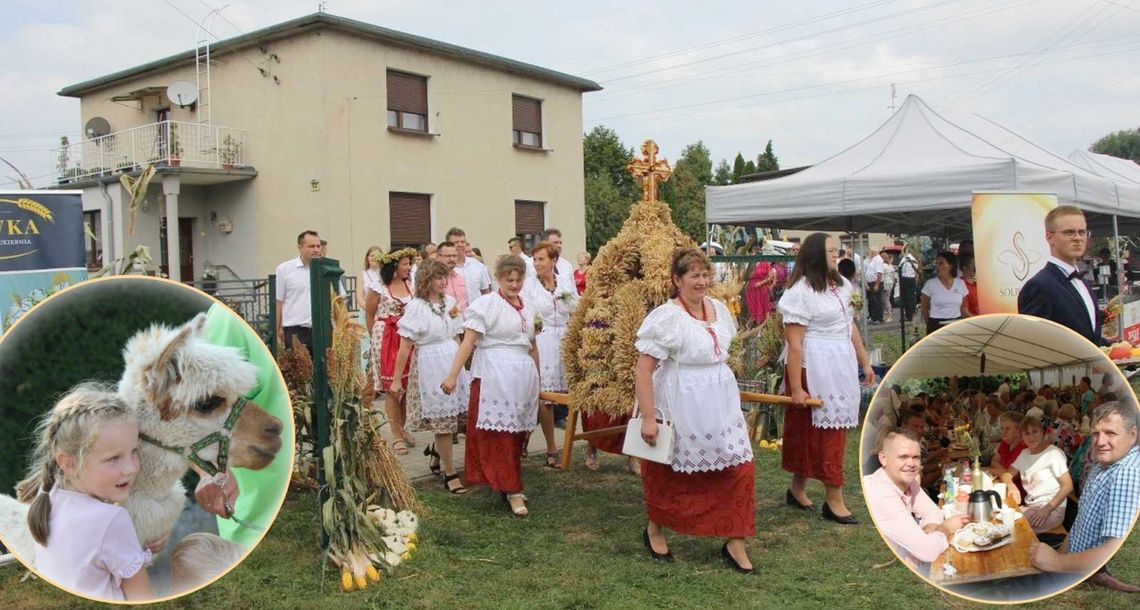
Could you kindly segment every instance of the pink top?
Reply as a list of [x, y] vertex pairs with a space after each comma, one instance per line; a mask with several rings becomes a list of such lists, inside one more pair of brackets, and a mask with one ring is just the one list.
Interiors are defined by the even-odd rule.
[[108, 601], [126, 600], [121, 587], [122, 580], [134, 576], [151, 558], [151, 552], [142, 548], [131, 520], [125, 509], [117, 505], [105, 503], [86, 494], [63, 489], [57, 486], [50, 491], [52, 509], [49, 524], [48, 546], [35, 545], [35, 566], [38, 573], [59, 587]]
[[469, 303], [466, 281], [463, 275], [453, 269], [447, 280], [447, 286], [444, 293], [455, 298], [458, 306], [461, 311], [466, 310]]
[[942, 524], [943, 516], [939, 508], [922, 490], [916, 480], [904, 493], [890, 478], [885, 469], [880, 469], [862, 479], [868, 507], [879, 530], [904, 561], [912, 565], [931, 562], [949, 547], [949, 543], [945, 535], [939, 532], [927, 533], [922, 528], [930, 524]]

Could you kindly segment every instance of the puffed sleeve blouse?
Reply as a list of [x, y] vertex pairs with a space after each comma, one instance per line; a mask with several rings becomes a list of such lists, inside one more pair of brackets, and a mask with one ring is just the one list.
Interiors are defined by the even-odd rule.
[[693, 317], [672, 299], [649, 313], [638, 330], [635, 348], [640, 352], [660, 360], [672, 359], [679, 364], [711, 364], [727, 360], [729, 344], [736, 333], [735, 321], [725, 305], [720, 300], [710, 299], [717, 320], [709, 327], [702, 321]]

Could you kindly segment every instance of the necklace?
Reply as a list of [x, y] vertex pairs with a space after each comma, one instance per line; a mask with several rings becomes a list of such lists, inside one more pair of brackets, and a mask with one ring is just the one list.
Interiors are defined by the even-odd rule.
[[429, 305], [429, 309], [436, 315], [446, 322], [445, 311], [445, 303], [442, 298], [438, 304], [430, 299], [426, 299]]
[[682, 297], [678, 296], [677, 300], [685, 311], [693, 318], [704, 323], [705, 329], [712, 338], [715, 356], [719, 358], [722, 354], [717, 336], [712, 326], [708, 320], [705, 298], [701, 298], [701, 316], [698, 318], [688, 306]]
[[552, 284], [553, 284], [550, 288], [546, 288], [546, 281], [540, 278], [540, 283], [544, 289], [548, 292], [552, 300], [553, 305], [555, 313], [559, 312], [558, 311], [558, 300], [556, 293], [558, 285], [556, 279], [552, 278]]
[[520, 329], [522, 333], [526, 334], [526, 322], [525, 317], [522, 312], [524, 308], [524, 304], [521, 298], [521, 295], [516, 297], [518, 299], [519, 305], [517, 306], [508, 299], [500, 289], [497, 294], [512, 307], [520, 317]]

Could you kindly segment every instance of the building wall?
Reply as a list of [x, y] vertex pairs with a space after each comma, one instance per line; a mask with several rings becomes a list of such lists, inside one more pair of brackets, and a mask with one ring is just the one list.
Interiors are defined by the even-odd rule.
[[[329, 255], [345, 262], [346, 271], [355, 272], [364, 251], [370, 244], [389, 245], [388, 192], [403, 191], [432, 194], [432, 239], [439, 242], [449, 226], [459, 225], [490, 260], [506, 250], [506, 240], [514, 234], [514, 200], [519, 199], [545, 201], [546, 225], [562, 228], [569, 259], [585, 245], [581, 94], [576, 90], [415, 50], [383, 45], [372, 39], [336, 30], [313, 30], [263, 45], [281, 61], [275, 62], [255, 49], [218, 56], [212, 71], [212, 123], [247, 130], [246, 162], [259, 172], [250, 182], [206, 187], [181, 187], [186, 205], [198, 205], [195, 250], [198, 276], [205, 259], [230, 265], [245, 277], [270, 274], [279, 262], [296, 255], [295, 236], [304, 229], [316, 229], [330, 242]], [[386, 127], [386, 70], [390, 68], [429, 76], [429, 131], [438, 136], [420, 137], [389, 132]], [[128, 81], [84, 96], [81, 105], [82, 122], [97, 115], [106, 117], [115, 131], [155, 121], [155, 109], [168, 104], [163, 100], [147, 100], [142, 112], [108, 101], [113, 95], [177, 80], [194, 80], [193, 65]], [[544, 153], [517, 149], [512, 146], [511, 93], [543, 99]], [[233, 233], [223, 236], [207, 218], [211, 211], [224, 215], [235, 225]], [[173, 120], [196, 120], [189, 109], [174, 108]], [[258, 65], [277, 77], [280, 84], [258, 74]], [[202, 193], [201, 204], [193, 204], [192, 189]]]

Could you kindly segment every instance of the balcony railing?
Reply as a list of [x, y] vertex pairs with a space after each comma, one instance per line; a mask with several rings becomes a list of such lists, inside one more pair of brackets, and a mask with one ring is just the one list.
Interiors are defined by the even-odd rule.
[[162, 121], [105, 135], [69, 145], [53, 152], [59, 173], [58, 184], [64, 184], [94, 177], [135, 170], [149, 164], [229, 169], [246, 165], [246, 130], [178, 121]]

